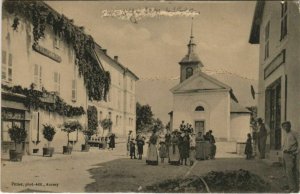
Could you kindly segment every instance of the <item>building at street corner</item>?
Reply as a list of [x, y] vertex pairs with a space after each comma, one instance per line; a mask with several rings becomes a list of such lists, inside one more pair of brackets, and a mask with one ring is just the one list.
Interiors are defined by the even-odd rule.
[[110, 57], [106, 49], [103, 49], [100, 45], [96, 44], [95, 47], [95, 52], [97, 56], [100, 60], [105, 70], [110, 71], [111, 80], [111, 84], [109, 93], [106, 101], [89, 101], [89, 105], [95, 106], [97, 108], [98, 116], [98, 120], [101, 121], [106, 118], [110, 119], [112, 122], [112, 126], [110, 130], [105, 130], [104, 131], [100, 124], [98, 128], [98, 133], [95, 137], [104, 137], [110, 132], [115, 133], [117, 137], [125, 138], [131, 129], [135, 134], [136, 124], [136, 82], [139, 78], [129, 69], [122, 65], [118, 59], [118, 56]]
[[[66, 133], [61, 131], [62, 125], [65, 121], [78, 120], [85, 130], [87, 127], [87, 110], [91, 101], [103, 101], [105, 98], [105, 93], [109, 87], [109, 74], [103, 67], [99, 59], [95, 53], [94, 47], [95, 43], [91, 36], [84, 33], [83, 28], [73, 25], [73, 21], [58, 13], [49, 6], [43, 2], [4, 1], [3, 5], [2, 16], [2, 84], [1, 94], [2, 98], [1, 105], [1, 144], [3, 153], [5, 153], [14, 146], [8, 134], [8, 129], [15, 125], [25, 128], [28, 135], [23, 147], [25, 154], [41, 154], [43, 147], [47, 144], [47, 140], [43, 136], [43, 125], [50, 124], [56, 128], [56, 133], [51, 145], [55, 150], [55, 152], [62, 152], [63, 146], [66, 146], [68, 142]], [[73, 149], [80, 150], [82, 144], [84, 144], [84, 136], [82, 132], [78, 130], [70, 134], [69, 143], [73, 144]], [[124, 77], [137, 77], [128, 70], [124, 73]], [[134, 115], [125, 114], [123, 118], [128, 117], [135, 119]], [[113, 72], [112, 81], [116, 79]], [[130, 123], [135, 123], [134, 119]]]
[[191, 32], [190, 40], [188, 44], [188, 54], [179, 62], [180, 68], [180, 83], [171, 89], [173, 96], [173, 109], [170, 113], [170, 123], [171, 129], [179, 129], [181, 122], [190, 123], [194, 129], [195, 133], [201, 132], [205, 133], [212, 129], [215, 138], [221, 141], [244, 141], [247, 135], [250, 131], [250, 111], [233, 101], [234, 97], [231, 87], [206, 74], [202, 70], [203, 65], [195, 51], [196, 46], [193, 35]]
[[300, 70], [300, 8], [298, 1], [257, 1], [254, 14], [249, 41], [252, 44], [259, 44], [259, 88], [257, 93], [258, 101], [258, 116], [263, 118], [270, 133], [267, 140], [268, 155], [270, 159], [278, 160], [283, 142], [284, 132], [281, 128], [281, 122], [288, 120], [292, 122], [292, 130], [299, 133], [300, 131], [300, 78], [299, 74]]

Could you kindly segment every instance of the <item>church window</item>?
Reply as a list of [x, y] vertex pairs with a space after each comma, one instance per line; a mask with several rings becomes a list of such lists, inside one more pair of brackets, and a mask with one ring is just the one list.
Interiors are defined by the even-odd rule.
[[204, 111], [205, 110], [203, 106], [197, 106], [195, 110], [196, 111]]
[[187, 79], [191, 76], [193, 75], [193, 68], [189, 67], [186, 69], [186, 79]]

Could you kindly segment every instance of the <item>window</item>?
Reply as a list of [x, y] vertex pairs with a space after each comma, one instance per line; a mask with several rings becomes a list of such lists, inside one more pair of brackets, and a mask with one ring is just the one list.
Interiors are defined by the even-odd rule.
[[121, 84], [121, 74], [119, 72], [119, 87]]
[[186, 70], [186, 79], [187, 79], [191, 76], [193, 75], [193, 71], [192, 67], [188, 67]]
[[42, 87], [42, 66], [40, 65], [35, 64], [34, 67], [34, 83], [37, 89], [42, 89], [43, 85]]
[[60, 91], [60, 73], [56, 72], [54, 72], [54, 91], [56, 91], [59, 95]]
[[203, 106], [197, 106], [195, 110], [196, 111], [204, 111], [205, 110]]
[[77, 80], [76, 82], [77, 75], [77, 71], [76, 66], [74, 63], [73, 71], [74, 75], [73, 73], [72, 88], [72, 100], [74, 103], [77, 99]]
[[116, 119], [116, 127], [118, 125], [118, 121], [119, 117], [117, 114]]
[[270, 21], [269, 21], [266, 26], [265, 29], [265, 58], [266, 60], [269, 56], [269, 39], [270, 25]]
[[61, 42], [60, 38], [56, 36], [54, 39], [53, 45], [54, 43], [54, 48], [59, 49], [60, 47]]
[[8, 61], [7, 58], [7, 52], [2, 50], [2, 80], [10, 82], [12, 81], [12, 71], [13, 57], [11, 53], [8, 53]]
[[119, 89], [118, 94], [118, 109], [121, 109], [121, 91]]
[[133, 80], [131, 78], [130, 82], [131, 81], [130, 87], [132, 91], [133, 89]]
[[77, 91], [76, 88], [77, 90], [76, 84], [76, 80], [72, 80], [72, 101], [74, 101], [74, 103], [77, 99]]
[[284, 38], [287, 34], [287, 7], [288, 9], [287, 5], [287, 1], [282, 1], [281, 4], [281, 33], [280, 40], [284, 39]]

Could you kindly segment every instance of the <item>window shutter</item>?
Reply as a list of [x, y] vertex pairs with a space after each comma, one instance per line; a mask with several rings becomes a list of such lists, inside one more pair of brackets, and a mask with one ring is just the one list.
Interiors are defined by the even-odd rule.
[[76, 101], [76, 80], [72, 80], [72, 100], [75, 101]]
[[40, 69], [39, 74], [39, 87], [41, 90], [42, 86], [42, 66], [39, 66], [39, 71]]
[[39, 85], [38, 74], [38, 68], [39, 68], [37, 64], [35, 64], [34, 67], [34, 83], [37, 87]]
[[6, 55], [6, 51], [3, 51], [2, 49], [2, 79], [5, 80], [7, 79], [7, 74], [6, 76], [7, 72], [7, 68], [6, 63], [7, 65], [6, 59], [7, 61], [6, 57], [7, 59]]
[[38, 125], [38, 114], [37, 112], [33, 112], [32, 114], [32, 118], [30, 122], [31, 134], [31, 141], [37, 141], [37, 137]]

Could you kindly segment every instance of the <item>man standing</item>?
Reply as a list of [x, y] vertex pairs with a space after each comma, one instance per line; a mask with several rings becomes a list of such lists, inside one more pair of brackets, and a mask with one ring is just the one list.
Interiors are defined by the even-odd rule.
[[263, 119], [259, 118], [257, 119], [258, 127], [258, 131], [259, 129], [258, 136], [258, 149], [260, 153], [260, 159], [264, 159], [265, 157], [266, 142], [267, 138], [267, 131], [265, 127], [265, 125], [262, 120]]
[[129, 155], [130, 149], [130, 143], [132, 138], [133, 140], [133, 136], [132, 131], [131, 129], [128, 134], [127, 145], [127, 157]]
[[211, 145], [211, 156], [210, 154], [211, 159], [215, 159], [216, 151], [216, 147], [215, 142], [216, 144], [214, 136], [212, 134], [212, 130], [209, 130], [209, 141]]
[[285, 130], [286, 134], [283, 144], [283, 156], [285, 172], [288, 179], [289, 188], [289, 192], [296, 193], [299, 191], [299, 175], [297, 167], [298, 161], [297, 162], [298, 145], [299, 147], [298, 142], [296, 136], [291, 130], [291, 124], [289, 121], [285, 121], [287, 122], [282, 123], [282, 128]]

